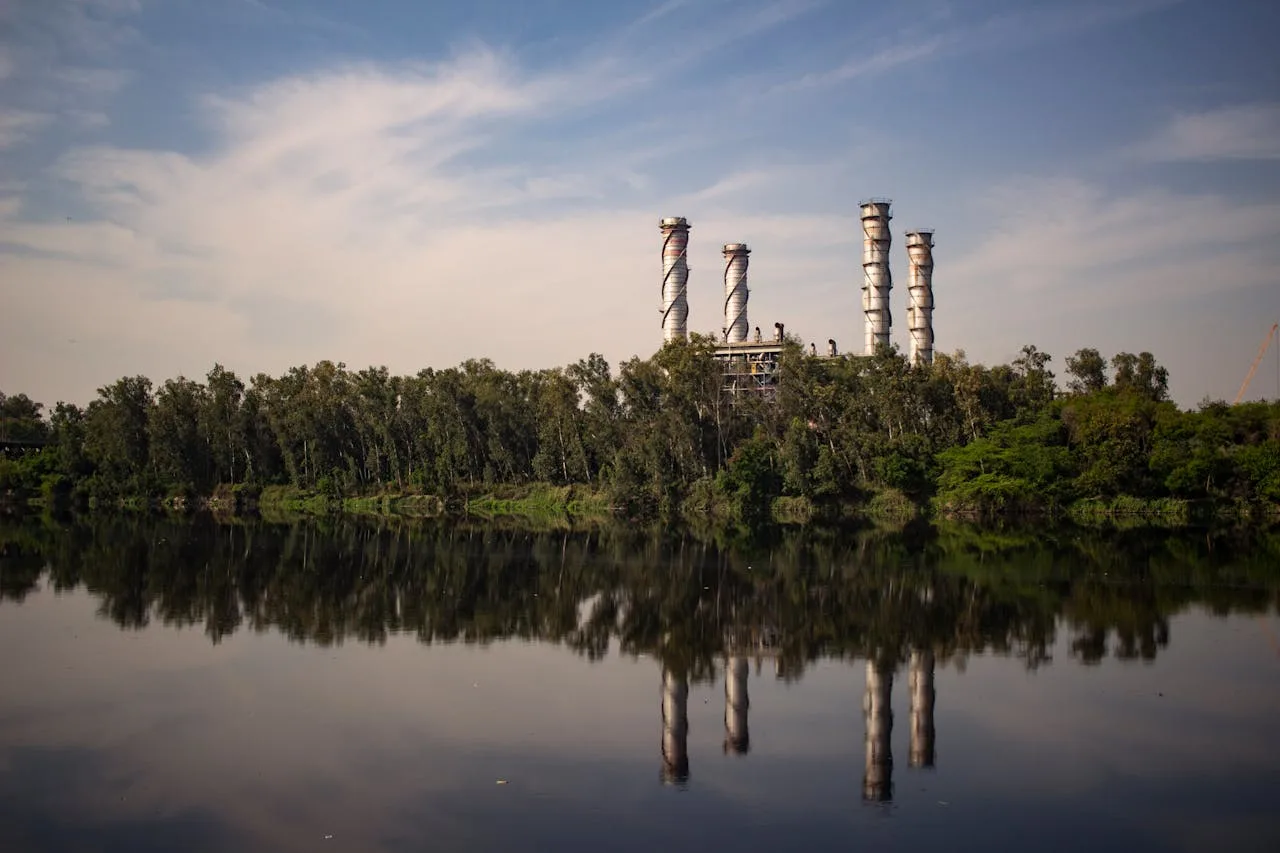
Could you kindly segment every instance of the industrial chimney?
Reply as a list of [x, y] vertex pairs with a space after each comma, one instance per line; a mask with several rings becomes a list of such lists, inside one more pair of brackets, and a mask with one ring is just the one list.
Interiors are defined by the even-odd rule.
[[933, 360], [933, 341], [932, 312], [934, 307], [932, 285], [933, 259], [932, 255], [933, 233], [932, 229], [919, 229], [906, 232], [906, 246], [909, 262], [908, 286], [909, 290], [908, 323], [911, 338], [910, 351], [910, 360], [913, 365], [929, 365]]
[[865, 321], [865, 355], [873, 355], [878, 346], [888, 346], [890, 341], [891, 315], [889, 296], [892, 284], [889, 262], [891, 238], [889, 226], [891, 200], [874, 198], [860, 203], [862, 224], [864, 233], [863, 261], [864, 277], [862, 292]]
[[749, 292], [747, 283], [748, 257], [750, 251], [744, 243], [732, 243], [723, 245], [723, 255], [725, 259], [724, 281], [725, 287], [724, 320], [724, 330], [725, 340], [729, 343], [746, 342], [748, 333], [747, 306]]
[[687, 252], [689, 225], [685, 217], [669, 217], [660, 220], [660, 229], [663, 236], [662, 261], [663, 272], [662, 289], [662, 323], [664, 342], [687, 340], [687, 318], [688, 314], [687, 291], [688, 268], [687, 261]]

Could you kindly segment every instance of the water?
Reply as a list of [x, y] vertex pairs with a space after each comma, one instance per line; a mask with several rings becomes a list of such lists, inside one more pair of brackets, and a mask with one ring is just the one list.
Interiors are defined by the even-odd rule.
[[1005, 849], [1280, 850], [1280, 617], [1280, 547], [1267, 536], [980, 532], [959, 528], [890, 534], [810, 534], [746, 548], [626, 531], [533, 534], [495, 529], [342, 522], [279, 526], [112, 519], [74, 528], [0, 523], [0, 850], [554, 850]]

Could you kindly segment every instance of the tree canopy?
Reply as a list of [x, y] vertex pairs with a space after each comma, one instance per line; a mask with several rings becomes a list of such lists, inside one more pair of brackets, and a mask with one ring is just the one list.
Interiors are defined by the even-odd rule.
[[695, 335], [690, 342], [668, 344], [651, 357], [626, 360], [614, 371], [598, 353], [562, 368], [508, 372], [483, 359], [400, 377], [379, 366], [356, 371], [330, 360], [244, 380], [218, 364], [201, 381], [180, 377], [155, 385], [145, 376], [124, 377], [102, 388], [85, 409], [59, 402], [50, 415], [24, 395], [0, 396], [4, 435], [47, 440], [45, 449], [0, 460], [0, 488], [110, 502], [131, 496], [208, 495], [220, 484], [285, 485], [334, 496], [410, 491], [445, 495], [488, 484], [584, 485], [607, 494], [620, 513], [635, 517], [673, 514], [692, 503], [755, 524], [767, 519], [777, 497], [796, 498], [818, 508], [862, 503], [885, 491], [952, 510], [1046, 509], [1079, 501], [1130, 498], [1280, 502], [1280, 403], [1206, 404], [1186, 412], [1167, 399], [1168, 373], [1150, 353], [1118, 353], [1108, 361], [1096, 349], [1082, 349], [1066, 360], [1067, 387], [1059, 389], [1049, 355], [1028, 344], [1010, 365], [973, 365], [962, 352], [939, 354], [930, 366], [913, 366], [893, 348], [872, 356], [814, 357], [789, 339], [781, 356], [776, 395], [732, 394], [725, 386], [713, 339]]

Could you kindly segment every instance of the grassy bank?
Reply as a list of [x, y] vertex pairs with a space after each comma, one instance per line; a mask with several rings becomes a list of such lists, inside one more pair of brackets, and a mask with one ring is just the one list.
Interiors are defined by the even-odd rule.
[[[545, 482], [516, 485], [491, 484], [468, 486], [443, 494], [387, 490], [365, 495], [343, 495], [288, 486], [221, 485], [208, 497], [181, 490], [152, 498], [128, 497], [87, 501], [47, 500], [40, 494], [0, 491], [0, 510], [12, 513], [89, 510], [185, 513], [206, 510], [226, 517], [262, 515], [266, 519], [340, 514], [412, 518], [471, 518], [479, 520], [509, 520], [520, 525], [539, 528], [628, 519], [669, 525], [661, 512], [631, 516], [605, 492], [582, 486], [556, 486]], [[861, 523], [884, 529], [897, 529], [923, 518], [964, 520], [979, 523], [1054, 523], [1068, 521], [1078, 526], [1101, 528], [1157, 527], [1171, 529], [1220, 524], [1267, 525], [1280, 521], [1280, 505], [1267, 502], [1121, 497], [1078, 500], [1066, 505], [1028, 497], [1000, 504], [956, 500], [923, 502], [895, 489], [873, 489], [848, 502], [816, 501], [800, 496], [772, 497], [763, 516], [754, 522], [742, 516], [732, 497], [707, 477], [677, 503], [674, 518], [696, 527], [819, 527]]]
[[547, 484], [534, 484], [526, 487], [505, 486], [488, 489], [481, 494], [469, 496], [466, 503], [466, 513], [482, 517], [515, 516], [536, 520], [563, 517], [578, 519], [609, 519], [613, 514], [610, 502], [604, 494], [579, 486], [555, 486]]
[[265, 515], [348, 513], [366, 515], [391, 515], [411, 517], [453, 517], [470, 515], [483, 518], [516, 517], [534, 520], [570, 519], [608, 519], [612, 514], [608, 500], [602, 494], [580, 486], [560, 487], [542, 483], [517, 486], [510, 485], [469, 488], [448, 496], [416, 493], [385, 492], [373, 495], [357, 496], [328, 495], [286, 486], [273, 486], [262, 489], [254, 508]]

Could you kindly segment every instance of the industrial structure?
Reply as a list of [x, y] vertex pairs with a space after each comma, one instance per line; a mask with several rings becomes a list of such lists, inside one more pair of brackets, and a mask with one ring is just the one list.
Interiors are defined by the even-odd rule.
[[910, 336], [909, 362], [914, 365], [927, 365], [932, 363], [933, 353], [933, 334], [932, 321], [933, 303], [932, 280], [933, 264], [932, 251], [933, 247], [932, 230], [920, 229], [906, 232], [906, 246], [909, 262], [908, 288], [909, 296], [907, 319]]
[[743, 243], [724, 244], [722, 252], [726, 262], [724, 272], [725, 297], [723, 339], [729, 343], [741, 343], [747, 340], [748, 330], [747, 307], [749, 293], [747, 279], [749, 248]]
[[890, 294], [892, 284], [889, 257], [891, 239], [889, 226], [891, 201], [887, 199], [871, 199], [860, 203], [863, 237], [863, 272], [862, 299], [865, 318], [864, 355], [875, 355], [876, 348], [889, 346], [891, 323]]
[[664, 342], [687, 341], [687, 317], [688, 313], [687, 292], [688, 269], [687, 252], [689, 225], [684, 217], [671, 217], [661, 220], [660, 229], [663, 236], [662, 261], [663, 272], [662, 291], [662, 323]]
[[[776, 393], [779, 359], [786, 343], [784, 323], [773, 323], [773, 333], [766, 338], [757, 324], [752, 331], [748, 315], [749, 296], [748, 273], [750, 250], [744, 242], [723, 243], [724, 271], [723, 323], [720, 344], [713, 355], [723, 364], [724, 388], [734, 396], [747, 393], [770, 397]], [[870, 356], [890, 344], [892, 275], [890, 265], [892, 203], [889, 199], [873, 198], [859, 203], [863, 237], [862, 258], [863, 355]], [[912, 365], [925, 366], [932, 362], [934, 342], [933, 323], [933, 229], [917, 229], [906, 232], [909, 295], [907, 314], [910, 339], [909, 356]], [[690, 224], [685, 217], [661, 218], [662, 252], [661, 323], [664, 343], [688, 340], [688, 247]], [[829, 338], [822, 353], [814, 341], [809, 344], [810, 356], [832, 358], [840, 356], [835, 338]]]

